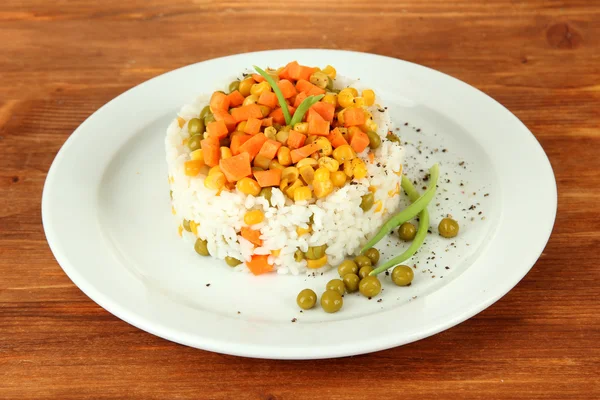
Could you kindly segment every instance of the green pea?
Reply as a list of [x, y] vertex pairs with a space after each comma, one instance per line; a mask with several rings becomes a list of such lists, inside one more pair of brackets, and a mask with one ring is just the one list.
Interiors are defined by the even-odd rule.
[[354, 274], [345, 274], [342, 279], [344, 283], [346, 290], [348, 293], [352, 293], [357, 291], [359, 287], [360, 279], [358, 275]]
[[373, 267], [371, 266], [364, 266], [362, 267], [361, 267], [358, 273], [359, 278], [362, 279], [366, 278], [373, 270]]
[[370, 258], [364, 255], [360, 255], [356, 257], [354, 261], [355, 261], [356, 265], [360, 268], [367, 266], [372, 266], [372, 262]]
[[262, 188], [259, 194], [260, 197], [261, 195], [264, 199], [268, 201], [270, 206], [272, 206], [271, 202], [272, 194], [272, 188], [270, 187], [264, 187], [266, 188]]
[[369, 145], [372, 149], [376, 149], [380, 147], [381, 143], [381, 138], [376, 132], [372, 131], [367, 131], [367, 135], [369, 139]]
[[198, 238], [195, 243], [194, 248], [196, 252], [200, 255], [204, 256], [208, 256], [210, 255], [207, 244], [207, 241], [202, 239]]
[[410, 222], [406, 222], [402, 224], [401, 225], [398, 230], [398, 234], [400, 238], [401, 239], [405, 241], [410, 241], [414, 239], [416, 235], [417, 230], [415, 226], [411, 223]]
[[210, 122], [214, 122], [215, 120], [215, 118], [213, 114], [211, 112], [204, 117], [204, 122], [206, 127]]
[[297, 305], [304, 310], [312, 309], [316, 303], [317, 297], [316, 293], [310, 289], [304, 289], [298, 294], [297, 299]]
[[205, 130], [205, 126], [204, 121], [198, 118], [192, 118], [188, 123], [188, 130], [191, 136], [198, 134], [203, 134]]
[[305, 254], [306, 258], [312, 260], [316, 260], [322, 258], [325, 254], [326, 248], [327, 250], [327, 245], [322, 245], [320, 246], [310, 246]]
[[184, 219], [182, 224], [184, 229], [189, 232], [191, 232], [190, 221], [186, 219]]
[[445, 238], [451, 238], [456, 237], [459, 231], [459, 227], [458, 222], [450, 218], [443, 218], [440, 222], [438, 226], [438, 230], [440, 235]]
[[234, 267], [242, 263], [242, 261], [232, 257], [226, 256], [225, 259], [225, 261], [229, 267]]
[[240, 82], [237, 80], [235, 81], [233, 81], [230, 83], [228, 88], [230, 93], [231, 93], [239, 89]]
[[392, 281], [398, 286], [405, 286], [409, 285], [412, 281], [414, 277], [414, 273], [412, 269], [408, 266], [404, 265], [396, 266], [392, 272]]
[[365, 212], [369, 211], [372, 207], [374, 203], [374, 193], [370, 192], [362, 196], [361, 204], [360, 205], [361, 209]]
[[333, 279], [328, 282], [326, 286], [326, 290], [333, 290], [337, 292], [341, 295], [344, 295], [345, 291], [345, 286], [342, 280], [338, 279]]
[[204, 119], [206, 115], [211, 114], [210, 106], [206, 105], [201, 111], [201, 112], [199, 116], [200, 119]]
[[358, 271], [358, 267], [356, 263], [354, 261], [350, 260], [344, 260], [338, 267], [338, 273], [342, 279], [345, 275], [350, 274], [356, 274]]
[[324, 311], [328, 313], [334, 313], [338, 311], [342, 308], [343, 304], [343, 299], [339, 292], [332, 290], [327, 290], [322, 294], [321, 299], [321, 305]]
[[360, 293], [364, 296], [370, 298], [375, 296], [380, 293], [381, 289], [381, 284], [376, 276], [368, 276], [360, 281], [359, 288]]
[[366, 251], [365, 251], [364, 255], [370, 259], [372, 263], [372, 265], [376, 265], [378, 262], [380, 258], [380, 254], [378, 250], [375, 248], [371, 248]]
[[201, 148], [201, 142], [203, 139], [203, 135], [200, 134], [192, 136], [190, 139], [188, 139], [187, 145], [191, 152], [199, 149]]

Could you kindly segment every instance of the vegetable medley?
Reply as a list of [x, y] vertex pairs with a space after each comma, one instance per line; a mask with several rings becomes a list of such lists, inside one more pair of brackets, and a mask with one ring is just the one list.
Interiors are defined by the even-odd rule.
[[[354, 178], [361, 179], [367, 175], [366, 163], [356, 155], [368, 148], [375, 149], [381, 145], [381, 139], [377, 132], [378, 127], [367, 108], [375, 103], [375, 93], [371, 90], [363, 90], [360, 97], [357, 90], [350, 87], [338, 91], [332, 86], [337, 71], [329, 65], [322, 70], [316, 67], [303, 66], [294, 61], [281, 68], [263, 70], [255, 66], [258, 73], [230, 83], [228, 93], [217, 91], [212, 94], [209, 105], [204, 108], [199, 117], [190, 120], [187, 127], [191, 137], [183, 141], [190, 148], [190, 160], [185, 162], [185, 173], [189, 176], [206, 175], [204, 186], [217, 191], [237, 189], [245, 194], [269, 196], [271, 187], [279, 187], [286, 196], [295, 201], [312, 200], [326, 197], [337, 187], [342, 187]], [[181, 128], [186, 121], [180, 118], [179, 123]], [[261, 216], [246, 216], [249, 220]]]

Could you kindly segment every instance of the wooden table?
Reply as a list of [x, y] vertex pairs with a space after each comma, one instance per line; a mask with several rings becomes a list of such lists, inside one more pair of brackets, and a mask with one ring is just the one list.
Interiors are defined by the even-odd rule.
[[[190, 398], [263, 399], [434, 398], [497, 399], [600, 398], [600, 16], [600, 2], [592, 0], [397, 1], [373, 5], [363, 0], [348, 0], [335, 4], [313, 0], [301, 3], [273, 2], [259, 8], [255, 2], [168, 1], [148, 0], [139, 3], [129, 0], [51, 2], [39, 0], [4, 0], [0, 5], [0, 398], [72, 399], [93, 398]], [[538, 263], [517, 287], [486, 311], [450, 330], [413, 344], [373, 354], [334, 360], [293, 362], [237, 358], [183, 347], [138, 330], [101, 309], [69, 281], [50, 252], [41, 226], [40, 201], [45, 176], [56, 152], [76, 127], [105, 102], [143, 81], [180, 66], [228, 54], [281, 48], [318, 47], [373, 52], [416, 62], [453, 75], [488, 93], [509, 108], [533, 131], [550, 158], [556, 174], [559, 194], [558, 214], [553, 236]]]

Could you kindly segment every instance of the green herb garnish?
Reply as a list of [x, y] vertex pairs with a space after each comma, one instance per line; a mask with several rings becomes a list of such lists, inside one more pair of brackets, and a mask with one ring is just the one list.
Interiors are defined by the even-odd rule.
[[301, 122], [304, 116], [312, 106], [322, 99], [324, 96], [322, 93], [321, 95], [309, 96], [303, 100], [296, 110], [294, 114], [290, 124], [293, 127], [297, 123]]
[[262, 69], [254, 65], [255, 70], [267, 81], [273, 90], [277, 97], [280, 106], [281, 106], [283, 113], [285, 119], [286, 125], [290, 125], [292, 119], [289, 111], [288, 106], [282, 93], [274, 79]]

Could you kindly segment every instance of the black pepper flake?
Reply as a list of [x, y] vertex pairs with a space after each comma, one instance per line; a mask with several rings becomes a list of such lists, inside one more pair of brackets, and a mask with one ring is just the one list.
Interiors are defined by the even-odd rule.
[[293, 323], [295, 323], [297, 320], [297, 318], [294, 318], [290, 321]]
[[421, 129], [420, 128], [415, 131], [420, 132], [421, 132]]
[[466, 163], [464, 161], [460, 161], [462, 162], [458, 162], [460, 163], [457, 165], [462, 166]]
[[442, 152], [445, 153], [447, 152], [447, 149], [442, 149]]
[[210, 287], [211, 284], [209, 283], [205, 285], [207, 286], [205, 287]]
[[448, 266], [446, 266], [445, 269], [448, 270], [451, 268]]
[[237, 311], [238, 316], [240, 314], [242, 313], [239, 311]]
[[489, 193], [487, 193], [483, 195], [485, 196], [483, 197], [488, 197], [489, 195]]
[[382, 301], [381, 297], [380, 299], [377, 300], [378, 303], [381, 303]]
[[404, 125], [407, 126], [408, 126], [408, 122], [405, 122]]
[[476, 206], [475, 205], [471, 205], [469, 208], [469, 210], [475, 210]]

